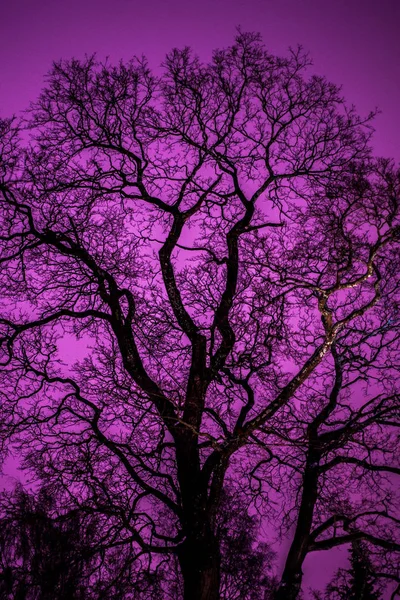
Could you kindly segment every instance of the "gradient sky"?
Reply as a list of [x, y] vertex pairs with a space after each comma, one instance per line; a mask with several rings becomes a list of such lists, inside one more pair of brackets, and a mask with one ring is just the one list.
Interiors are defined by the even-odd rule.
[[284, 53], [289, 45], [300, 43], [312, 54], [315, 72], [325, 75], [334, 82], [343, 84], [344, 95], [363, 114], [378, 106], [383, 113], [376, 119], [375, 149], [378, 154], [400, 158], [400, 122], [399, 115], [400, 69], [400, 0], [393, 0], [155, 0], [3, 0], [0, 16], [0, 116], [8, 116], [26, 107], [39, 91], [53, 59], [79, 57], [96, 52], [103, 58], [108, 55], [113, 60], [145, 53], [153, 66], [159, 65], [167, 51], [174, 46], [192, 45], [202, 57], [208, 58], [212, 49], [230, 44], [237, 24], [247, 31], [260, 31], [269, 50], [276, 53]]
[[[112, 61], [143, 53], [148, 57], [152, 66], [157, 67], [170, 47], [191, 45], [202, 58], [208, 59], [213, 48], [226, 46], [232, 42], [236, 26], [240, 25], [244, 31], [260, 31], [270, 52], [284, 54], [289, 45], [302, 44], [310, 53], [314, 62], [313, 71], [343, 85], [343, 94], [363, 115], [378, 106], [383, 113], [376, 118], [374, 145], [377, 154], [400, 160], [400, 120], [399, 116], [400, 78], [400, 0], [152, 0], [4, 0], [0, 12], [0, 117], [10, 116], [22, 110], [37, 96], [43, 84], [43, 76], [49, 70], [52, 61], [61, 58], [79, 57], [97, 52], [100, 58], [110, 57]], [[334, 555], [316, 556], [306, 562], [306, 575], [314, 572], [313, 583], [320, 584], [318, 570], [321, 576]]]

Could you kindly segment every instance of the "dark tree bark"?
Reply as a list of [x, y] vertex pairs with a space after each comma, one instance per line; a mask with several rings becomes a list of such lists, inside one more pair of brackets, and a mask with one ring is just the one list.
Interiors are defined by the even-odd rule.
[[296, 527], [292, 542], [287, 557], [284, 569], [279, 587], [276, 593], [276, 600], [295, 600], [298, 596], [301, 588], [303, 573], [302, 569], [305, 558], [307, 554], [310, 535], [312, 529], [313, 517], [315, 506], [318, 496], [318, 471], [317, 469], [320, 457], [317, 452], [310, 452], [307, 458], [305, 473], [302, 484], [302, 494]]
[[[189, 536], [178, 550], [179, 561], [184, 582], [184, 599], [192, 598], [195, 600], [217, 600], [219, 597], [220, 575], [220, 554], [219, 545], [215, 536], [211, 531], [207, 532], [201, 531], [196, 536], [196, 526], [195, 524], [190, 528], [194, 532]], [[203, 522], [200, 527], [204, 528]]]

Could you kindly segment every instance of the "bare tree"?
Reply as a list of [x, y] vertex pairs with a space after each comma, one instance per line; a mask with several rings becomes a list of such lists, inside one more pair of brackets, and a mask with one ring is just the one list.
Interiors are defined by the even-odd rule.
[[[392, 162], [372, 159], [369, 146], [371, 115], [362, 120], [343, 100], [337, 87], [320, 77], [306, 75], [310, 62], [300, 48], [284, 59], [268, 54], [257, 35], [239, 33], [232, 47], [216, 51], [210, 64], [203, 64], [188, 49], [171, 51], [164, 62], [164, 74], [156, 79], [143, 59], [115, 66], [90, 58], [56, 63], [26, 122], [31, 141], [18, 149], [14, 123], [5, 120], [1, 126], [1, 247], [3, 314], [1, 319], [3, 448], [18, 452], [23, 466], [56, 490], [60, 509], [95, 513], [101, 520], [101, 545], [129, 554], [132, 574], [179, 561], [180, 575], [164, 585], [170, 597], [200, 600], [220, 598], [222, 541], [217, 530], [227, 503], [222, 502], [224, 486], [241, 491], [265, 519], [295, 531], [278, 597], [295, 598], [300, 589], [302, 565], [307, 553], [363, 538], [390, 552], [399, 550], [390, 529], [396, 524], [389, 478], [399, 473], [393, 461], [398, 416], [395, 369], [398, 345], [396, 245], [399, 239], [398, 176]], [[61, 364], [67, 340], [85, 357]], [[355, 502], [359, 482], [370, 492], [365, 510]]]
[[[337, 263], [333, 286], [312, 291], [317, 295], [325, 332], [334, 329], [334, 315], [358, 313], [352, 325], [339, 331], [330, 349], [330, 356], [296, 393], [297, 403], [288, 408], [286, 429], [276, 430], [298, 449], [291, 457], [291, 464], [296, 467], [300, 483], [297, 503], [293, 514], [294, 533], [277, 598], [297, 598], [302, 578], [302, 565], [308, 553], [352, 543], [362, 539], [388, 553], [398, 551], [398, 503], [396, 479], [400, 472], [397, 460], [397, 432], [399, 412], [398, 385], [395, 377], [399, 346], [397, 276], [393, 270], [396, 266], [396, 257], [391, 250], [382, 252], [379, 263], [371, 260], [379, 241], [369, 239], [373, 226], [367, 215], [374, 212], [390, 226], [399, 191], [399, 178], [387, 161], [378, 161], [374, 173], [366, 177], [359, 169], [350, 186], [347, 181], [339, 192], [335, 191], [335, 209], [321, 206], [305, 215], [304, 227], [317, 214], [324, 226], [338, 219], [329, 251], [339, 251], [340, 260], [347, 261], [345, 269]], [[362, 245], [368, 253], [363, 276], [346, 279], [345, 271], [356, 262]], [[363, 277], [372, 279], [372, 271], [376, 274], [368, 298], [357, 288]], [[363, 227], [363, 222], [366, 229], [358, 247], [348, 232], [354, 227]], [[392, 568], [385, 575], [396, 577], [396, 560], [392, 558]], [[325, 266], [330, 270], [337, 260], [331, 259]], [[313, 235], [321, 241], [316, 224]], [[321, 260], [317, 249], [312, 260]], [[391, 234], [398, 240], [398, 228]]]

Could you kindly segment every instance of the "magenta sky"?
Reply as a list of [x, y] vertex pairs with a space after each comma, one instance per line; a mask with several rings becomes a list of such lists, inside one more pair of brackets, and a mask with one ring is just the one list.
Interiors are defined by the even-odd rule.
[[[342, 84], [344, 96], [364, 114], [378, 106], [383, 112], [376, 120], [375, 151], [381, 155], [392, 156], [400, 161], [400, 34], [400, 0], [4, 0], [0, 13], [0, 116], [10, 116], [27, 107], [30, 100], [35, 98], [43, 84], [43, 77], [54, 59], [76, 57], [97, 52], [100, 58], [108, 56], [114, 60], [144, 53], [154, 67], [158, 66], [169, 49], [174, 46], [191, 45], [206, 60], [212, 49], [231, 44], [237, 24], [247, 31], [259, 31], [271, 53], [284, 53], [289, 45], [300, 43], [309, 51], [314, 61], [314, 71]], [[327, 557], [314, 558], [315, 565], [323, 571], [328, 568]], [[314, 584], [320, 583], [314, 574]]]
[[399, 115], [400, 69], [400, 0], [125, 0], [10, 0], [4, 2], [0, 14], [0, 116], [7, 116], [25, 107], [41, 88], [44, 73], [48, 70], [53, 59], [75, 57], [96, 51], [100, 57], [110, 56], [113, 60], [143, 53], [148, 56], [153, 66], [157, 66], [171, 46], [191, 45], [206, 59], [212, 48], [228, 44], [232, 41], [235, 26], [241, 25], [244, 30], [259, 30], [271, 52], [283, 53], [289, 45], [302, 44], [309, 50], [314, 60], [315, 71], [343, 85], [345, 95], [363, 114], [378, 105], [383, 113], [376, 121], [375, 147], [378, 154], [400, 158], [400, 122]]

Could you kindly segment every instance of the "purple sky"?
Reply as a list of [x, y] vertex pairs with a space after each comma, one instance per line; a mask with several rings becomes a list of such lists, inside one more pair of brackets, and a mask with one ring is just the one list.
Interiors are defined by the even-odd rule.
[[[213, 48], [231, 44], [237, 24], [245, 31], [259, 31], [271, 53], [284, 54], [288, 46], [300, 43], [309, 51], [314, 61], [314, 72], [325, 75], [334, 82], [343, 84], [343, 93], [350, 103], [354, 103], [362, 115], [378, 106], [383, 113], [376, 119], [375, 151], [380, 155], [391, 156], [400, 161], [400, 120], [399, 116], [400, 78], [400, 0], [280, 0], [76, 0], [4, 0], [0, 13], [0, 116], [9, 116], [27, 107], [30, 101], [36, 97], [43, 83], [43, 77], [54, 59], [76, 57], [97, 52], [101, 59], [108, 55], [111, 60], [126, 59], [135, 54], [145, 54], [153, 66], [158, 66], [170, 47], [190, 45], [206, 60]], [[306, 575], [314, 561], [314, 568], [325, 570], [332, 557], [311, 557], [306, 563]], [[314, 584], [320, 578], [314, 576]]]
[[152, 65], [157, 66], [171, 46], [192, 45], [202, 57], [207, 58], [212, 48], [227, 45], [232, 41], [235, 26], [239, 25], [245, 30], [260, 30], [270, 51], [283, 54], [289, 45], [303, 44], [313, 57], [316, 72], [343, 86], [345, 96], [362, 114], [378, 105], [383, 113], [376, 121], [375, 147], [378, 154], [400, 158], [400, 121], [398, 112], [400, 84], [400, 37], [398, 31], [400, 20], [400, 0], [217, 0], [81, 0], [12, 0], [4, 2], [0, 15], [0, 115], [7, 116], [27, 106], [41, 88], [44, 74], [49, 68], [53, 59], [84, 56], [95, 51], [102, 57], [109, 55], [113, 60], [143, 53], [149, 57]]

